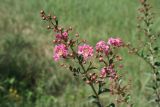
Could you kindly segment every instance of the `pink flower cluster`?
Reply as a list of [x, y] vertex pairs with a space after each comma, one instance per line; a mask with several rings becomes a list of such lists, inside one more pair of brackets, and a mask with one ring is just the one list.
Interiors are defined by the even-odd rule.
[[68, 53], [68, 47], [67, 49], [66, 45], [62, 44], [59, 44], [55, 46], [54, 51], [54, 56], [53, 57], [55, 61], [57, 61], [61, 58], [63, 58], [67, 57]]
[[103, 67], [101, 70], [100, 75], [103, 79], [104, 78], [108, 75], [110, 78], [111, 79], [115, 77], [116, 73], [114, 69], [112, 69], [114, 68], [110, 66], [108, 67]]
[[67, 40], [68, 38], [68, 32], [64, 31], [66, 32], [64, 32], [61, 34], [62, 33], [58, 33], [54, 36], [56, 36], [56, 40], [60, 41], [63, 40]]
[[109, 38], [108, 42], [106, 42], [110, 45], [119, 47], [123, 45], [123, 43], [121, 39], [119, 38]]
[[84, 60], [86, 60], [90, 57], [93, 56], [94, 49], [92, 49], [94, 48], [89, 45], [85, 44], [81, 46], [78, 46], [78, 53], [79, 55], [83, 55]]
[[[52, 42], [56, 45], [55, 46], [53, 50], [53, 58], [56, 62], [57, 61], [61, 59], [71, 59], [72, 62], [77, 64], [64, 64], [60, 65], [65, 68], [69, 68], [69, 69], [77, 79], [77, 77], [82, 77], [85, 82], [90, 85], [95, 94], [98, 99], [99, 95], [105, 92], [106, 92], [106, 90], [102, 90], [96, 91], [94, 90], [102, 89], [102, 87], [105, 88], [106, 79], [112, 80], [109, 82], [110, 88], [107, 88], [107, 91], [111, 92], [111, 94], [115, 94], [120, 95], [121, 98], [118, 98], [116, 101], [119, 103], [121, 100], [128, 104], [128, 101], [124, 100], [126, 96], [125, 95], [123, 99], [121, 96], [121, 92], [123, 94], [129, 95], [122, 91], [124, 90], [126, 91], [123, 87], [119, 86], [121, 84], [117, 84], [119, 77], [117, 72], [115, 68], [116, 68], [117, 62], [122, 60], [122, 57], [118, 55], [117, 50], [117, 48], [119, 48], [122, 46], [126, 47], [125, 46], [120, 38], [109, 38], [107, 42], [102, 40], [98, 42], [97, 42], [95, 47], [89, 46], [91, 45], [86, 44], [86, 40], [81, 40], [79, 39], [79, 35], [76, 33], [75, 37], [71, 38], [69, 38], [69, 33], [72, 29], [70, 26], [68, 29], [62, 28], [62, 27], [58, 25], [58, 21], [56, 17], [57, 16], [46, 15], [44, 11], [41, 11], [41, 16], [42, 18], [50, 23], [48, 27], [47, 28], [55, 32], [54, 39]], [[91, 58], [99, 59], [99, 65], [95, 64], [97, 61], [93, 63], [93, 62], [88, 59]], [[98, 73], [93, 69], [98, 69], [99, 66], [102, 66], [99, 71], [99, 73]], [[97, 103], [99, 105], [97, 106], [102, 106], [101, 102], [99, 99]], [[96, 50], [95, 55], [95, 57], [93, 57], [94, 53], [94, 49]], [[120, 65], [118, 66], [121, 68], [124, 66]], [[78, 64], [78, 67], [75, 66]], [[83, 43], [82, 45], [80, 44]]]
[[99, 41], [96, 45], [96, 51], [99, 52], [103, 53], [104, 52], [107, 56], [109, 52], [109, 46], [107, 45], [106, 44], [104, 41]]
[[[97, 52], [100, 53], [98, 52], [103, 53], [105, 53], [105, 55], [109, 55], [108, 54], [110, 50], [110, 46], [115, 46], [119, 47], [122, 46], [123, 43], [121, 39], [119, 38], [109, 38], [108, 42], [106, 43], [103, 41], [99, 41], [96, 45], [95, 47]], [[53, 57], [55, 61], [59, 60], [61, 56], [62, 57], [64, 58], [67, 57], [68, 53], [68, 50], [66, 45], [64, 44], [58, 44], [60, 45], [56, 45], [54, 51], [54, 55]], [[78, 54], [83, 56], [85, 62], [89, 57], [93, 56], [94, 50], [92, 46], [86, 44], [78, 46]], [[58, 41], [64, 40], [64, 41], [68, 39], [68, 32], [63, 32], [62, 34], [58, 33], [57, 35], [56, 33], [56, 40], [60, 40]]]

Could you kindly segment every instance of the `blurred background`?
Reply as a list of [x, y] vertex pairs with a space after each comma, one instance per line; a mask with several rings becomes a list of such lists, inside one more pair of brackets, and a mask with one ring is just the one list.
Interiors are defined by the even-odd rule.
[[[98, 41], [102, 39], [107, 41], [107, 38], [119, 36], [125, 41], [130, 41], [135, 46], [140, 45], [136, 42], [139, 37], [143, 38], [143, 35], [138, 35], [137, 28], [136, 29], [138, 12], [137, 11], [140, 5], [138, 0], [0, 0], [0, 107], [90, 107], [94, 107], [88, 103], [87, 96], [91, 94], [90, 87], [86, 86], [81, 80], [74, 78], [70, 72], [61, 68], [58, 64], [53, 61], [52, 56], [53, 47], [52, 42], [53, 36], [53, 32], [46, 30], [47, 24], [42, 21], [39, 12], [43, 9], [47, 13], [55, 14], [59, 18], [59, 23], [65, 27], [72, 26], [75, 33], [78, 32], [82, 38], [86, 38], [90, 44], [94, 45]], [[150, 69], [142, 60], [138, 59], [133, 55], [128, 55], [126, 50], [120, 52], [124, 58], [124, 71], [126, 80], [131, 79], [132, 90], [130, 91], [131, 95], [131, 99], [134, 104], [134, 107], [151, 107], [150, 102], [147, 101], [149, 92], [149, 89], [146, 87], [151, 77], [148, 74]], [[160, 31], [160, 0], [149, 0], [155, 13], [155, 18], [153, 28], [154, 31]], [[109, 94], [105, 95], [107, 104], [110, 100]]]

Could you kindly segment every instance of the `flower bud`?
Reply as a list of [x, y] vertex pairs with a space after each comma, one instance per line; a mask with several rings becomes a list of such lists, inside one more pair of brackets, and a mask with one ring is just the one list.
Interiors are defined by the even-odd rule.
[[126, 46], [128, 47], [132, 44], [129, 43], [127, 43]]
[[123, 67], [122, 63], [121, 65], [120, 63], [119, 68], [122, 69]]
[[41, 9], [40, 14], [44, 14], [44, 10], [42, 10]]
[[59, 65], [63, 67], [65, 65], [63, 63]]
[[102, 62], [103, 61], [103, 57], [100, 57], [99, 60], [99, 62]]
[[68, 40], [67, 45], [70, 45], [72, 43], [69, 41]]
[[91, 78], [92, 81], [96, 80], [97, 76], [98, 75], [93, 75]]
[[97, 85], [99, 82], [98, 80], [95, 81]]
[[92, 82], [88, 80], [87, 79], [86, 83], [89, 84]]
[[49, 13], [48, 18], [51, 18], [51, 14], [50, 15]]
[[64, 68], [67, 68], [67, 65], [65, 63]]
[[138, 0], [143, 4], [145, 1], [146, 0]]
[[117, 55], [116, 57], [117, 61], [122, 61], [122, 57]]
[[92, 73], [89, 73], [90, 78], [92, 75]]
[[132, 54], [134, 52], [132, 51], [128, 51], [129, 54]]
[[72, 30], [72, 27], [70, 25], [69, 30]]
[[57, 40], [57, 43], [61, 43], [61, 40]]
[[46, 17], [44, 16], [41, 18], [44, 20], [46, 20]]
[[82, 40], [83, 43], [86, 43], [86, 40]]
[[51, 42], [55, 44], [56, 42], [56, 40], [54, 40]]
[[77, 37], [79, 37], [79, 34], [77, 33], [74, 35]]
[[62, 31], [62, 28], [60, 27], [57, 29], [60, 31]]
[[115, 65], [113, 63], [109, 66], [112, 68], [114, 68]]
[[86, 64], [86, 61], [83, 61], [83, 64]]
[[40, 15], [43, 19], [44, 15], [44, 14], [40, 14]]
[[57, 32], [57, 29], [55, 28], [52, 30], [55, 32]]
[[58, 17], [54, 16], [52, 18], [53, 20], [57, 20], [55, 19]]
[[69, 57], [73, 57], [73, 53], [69, 54], [71, 56]]
[[47, 25], [47, 29], [50, 29], [52, 27], [48, 26]]

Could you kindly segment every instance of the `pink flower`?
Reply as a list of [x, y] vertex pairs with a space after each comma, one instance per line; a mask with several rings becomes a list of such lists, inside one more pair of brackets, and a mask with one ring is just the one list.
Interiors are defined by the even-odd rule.
[[62, 33], [64, 39], [68, 39], [68, 31], [67, 33], [66, 31]]
[[90, 46], [86, 44], [82, 45], [84, 46], [78, 46], [78, 53], [79, 55], [83, 55], [84, 60], [86, 60], [90, 57], [93, 56], [93, 51], [94, 53], [93, 47]]
[[107, 74], [107, 68], [105, 67], [103, 68], [102, 68], [100, 73], [101, 77], [105, 78]]
[[108, 42], [106, 42], [110, 45], [116, 46], [119, 47], [123, 45], [123, 43], [121, 39], [119, 38], [109, 38]]
[[106, 44], [104, 41], [99, 41], [96, 45], [96, 51], [100, 52], [104, 52], [107, 56], [109, 51], [109, 46], [107, 45]]
[[101, 52], [105, 49], [106, 43], [103, 41], [99, 41], [96, 45], [96, 50], [100, 52]]
[[116, 73], [114, 69], [110, 66], [108, 67], [103, 67], [101, 70], [100, 74], [102, 78], [104, 78], [108, 75], [110, 78], [111, 79], [115, 77]]
[[110, 47], [107, 45], [106, 44], [104, 51], [106, 55], [108, 55]]
[[110, 79], [111, 79], [115, 78], [116, 74], [116, 71], [112, 68], [114, 67], [109, 66], [108, 68], [107, 66], [107, 71], [109, 75]]
[[56, 35], [56, 39], [59, 40], [67, 40], [68, 38], [68, 32], [63, 32], [62, 34], [58, 33]]
[[61, 40], [62, 39], [62, 35], [59, 33], [57, 34], [56, 35], [56, 39]]
[[66, 46], [67, 45], [61, 44], [57, 45], [56, 45], [54, 49], [54, 56], [53, 57], [55, 61], [57, 61], [61, 58], [63, 58], [67, 57], [68, 53], [68, 50]]

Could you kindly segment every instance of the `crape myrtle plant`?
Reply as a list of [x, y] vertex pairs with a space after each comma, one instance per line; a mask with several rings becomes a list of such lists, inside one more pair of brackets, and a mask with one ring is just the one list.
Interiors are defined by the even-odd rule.
[[[143, 35], [145, 36], [142, 41], [141, 38], [140, 41], [141, 42], [138, 48], [137, 46], [136, 48], [130, 45], [129, 44], [130, 53], [134, 53], [136, 55], [141, 58], [149, 65], [151, 69], [150, 73], [151, 73], [152, 78], [148, 86], [148, 87], [152, 89], [152, 95], [149, 95], [149, 100], [156, 105], [158, 106], [156, 107], [160, 107], [160, 48], [158, 44], [158, 42], [160, 39], [160, 34], [153, 31], [152, 26], [154, 24], [153, 15], [154, 15], [152, 11], [151, 10], [152, 7], [151, 6], [149, 3], [149, 0], [139, 0], [141, 5], [142, 6], [138, 9], [139, 13], [138, 18], [137, 16], [138, 22], [138, 26], [139, 35]], [[140, 38], [142, 37], [138, 37]]]
[[[121, 55], [119, 54], [119, 50], [126, 47], [125, 43], [119, 38], [109, 38], [108, 41], [104, 40], [105, 41], [102, 40], [96, 43], [94, 47], [89, 44], [86, 40], [81, 39], [78, 33], [77, 33], [73, 36], [71, 36], [71, 34], [72, 28], [70, 27], [67, 29], [61, 27], [58, 22], [58, 18], [56, 16], [48, 15], [42, 10], [40, 13], [41, 16], [44, 21], [48, 22], [48, 27], [46, 28], [54, 32], [54, 36], [53, 45], [54, 43], [53, 52], [53, 58], [55, 62], [59, 61], [63, 61], [64, 64], [60, 65], [62, 66], [67, 70], [66, 68], [68, 68], [74, 76], [82, 79], [85, 83], [89, 85], [93, 92], [93, 94], [88, 97], [90, 101], [99, 107], [113, 107], [117, 106], [117, 107], [121, 104], [125, 104], [130, 107], [130, 93], [129, 95], [130, 83], [126, 84], [122, 83], [122, 75], [120, 75], [119, 71], [121, 71], [124, 65], [120, 62], [123, 60]], [[106, 99], [102, 101], [101, 95], [107, 93], [114, 97], [114, 101], [113, 101], [106, 105], [104, 105]], [[69, 60], [75, 64], [71, 64], [67, 62], [65, 62], [65, 60]], [[96, 62], [101, 66], [96, 66]], [[109, 82], [109, 85], [106, 84], [106, 82]]]

